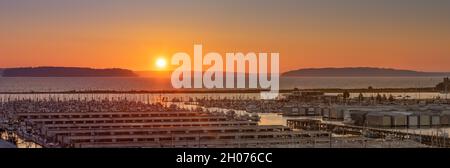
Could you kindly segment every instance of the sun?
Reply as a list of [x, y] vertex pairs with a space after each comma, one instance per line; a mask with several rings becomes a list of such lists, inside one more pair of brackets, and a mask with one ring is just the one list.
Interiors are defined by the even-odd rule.
[[160, 58], [156, 59], [156, 60], [155, 64], [158, 69], [163, 69], [167, 67], [167, 60], [164, 58]]

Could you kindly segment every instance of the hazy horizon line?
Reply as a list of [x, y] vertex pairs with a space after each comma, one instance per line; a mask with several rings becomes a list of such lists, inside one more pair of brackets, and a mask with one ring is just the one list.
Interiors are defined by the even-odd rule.
[[[449, 71], [427, 71], [411, 69], [396, 68], [388, 67], [365, 66], [346, 66], [338, 67], [334, 66], [331, 66], [327, 67], [310, 67], [293, 69], [281, 72], [280, 73], [280, 74], [292, 71], [302, 70], [306, 70], [327, 69], [336, 69], [355, 68], [353, 69], [362, 68], [369, 68], [378, 69], [391, 70], [410, 71], [428, 73], [450, 73], [450, 69]], [[129, 70], [135, 72], [169, 72], [173, 71], [173, 69], [169, 70], [136, 70], [128, 68], [118, 67], [99, 67], [79, 66], [50, 66], [44, 65], [46, 66], [26, 66], [6, 67], [0, 67], [0, 69], [4, 69], [25, 68], [75, 68], [79, 68], [100, 69], [118, 69]], [[221, 71], [225, 73], [228, 71]], [[201, 72], [205, 72], [207, 70], [205, 70]], [[236, 72], [239, 73], [243, 73], [241, 72]], [[195, 71], [190, 71], [193, 72]], [[249, 72], [244, 72], [247, 73]]]

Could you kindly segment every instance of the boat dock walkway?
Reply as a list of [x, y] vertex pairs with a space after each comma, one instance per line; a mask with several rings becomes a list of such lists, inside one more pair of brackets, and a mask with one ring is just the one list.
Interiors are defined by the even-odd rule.
[[315, 130], [320, 131], [326, 131], [338, 134], [366, 135], [367, 136], [381, 138], [390, 138], [401, 139], [403, 140], [408, 139], [416, 141], [421, 143], [427, 145], [434, 147], [450, 147], [450, 141], [448, 136], [443, 134], [430, 134], [432, 135], [426, 134], [414, 133], [397, 130], [378, 128], [357, 126], [324, 122], [320, 120], [314, 119], [291, 119], [287, 121], [287, 126], [293, 129], [298, 129], [311, 131]]

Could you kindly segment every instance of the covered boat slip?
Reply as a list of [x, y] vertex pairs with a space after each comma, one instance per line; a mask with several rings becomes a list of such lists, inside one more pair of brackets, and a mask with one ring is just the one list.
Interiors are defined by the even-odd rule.
[[325, 133], [317, 133], [317, 135], [310, 135], [314, 137], [295, 137], [273, 138], [246, 139], [208, 139], [186, 140], [173, 140], [169, 139], [161, 141], [150, 141], [144, 142], [134, 141], [123, 143], [125, 142], [87, 142], [73, 143], [73, 147], [87, 147], [91, 148], [118, 147], [132, 147], [130, 148], [141, 147], [147, 148], [156, 147], [156, 148], [165, 147], [169, 148], [176, 147], [192, 147], [224, 148], [222, 147], [231, 148], [249, 148], [256, 147], [254, 148], [267, 147], [312, 147], [316, 145], [322, 144], [326, 144], [330, 143], [329, 134], [324, 132]]
[[221, 113], [216, 113], [185, 111], [162, 111], [160, 112], [82, 112], [78, 113], [70, 112], [59, 112], [55, 113], [43, 112], [35, 113], [31, 112], [23, 113], [17, 113], [15, 117], [20, 120], [26, 121], [22, 123], [24, 127], [40, 130], [40, 134], [47, 140], [55, 143], [62, 147], [166, 147], [169, 142], [172, 146], [187, 147], [199, 146], [199, 141], [201, 146], [227, 147], [250, 146], [255, 146], [262, 145], [267, 147], [271, 145], [284, 144], [287, 142], [298, 143], [308, 138], [329, 137], [329, 133], [309, 132], [301, 132], [293, 131], [288, 127], [279, 125], [263, 126], [259, 126], [258, 122], [254, 121], [234, 115], [229, 115]]
[[238, 141], [244, 139], [264, 140], [265, 139], [277, 139], [279, 140], [288, 139], [309, 138], [321, 135], [328, 137], [327, 133], [322, 134], [312, 133], [288, 132], [247, 132], [243, 133], [209, 133], [187, 134], [167, 134], [145, 135], [125, 135], [103, 136], [66, 136], [59, 140], [64, 144], [83, 143], [115, 142], [120, 142], [124, 143], [133, 142], [148, 142], [171, 141], [179, 141], [183, 142], [188, 141], [216, 140], [231, 140]]
[[257, 125], [257, 122], [241, 121], [214, 121], [210, 122], [156, 122], [134, 123], [108, 123], [86, 124], [46, 124], [42, 126], [42, 131], [50, 130], [67, 129], [106, 129], [127, 128], [149, 128], [172, 127], [195, 127], [202, 126], [206, 127], [209, 126], [246, 126]]
[[234, 126], [212, 127], [177, 127], [155, 128], [127, 128], [105, 129], [69, 129], [47, 130], [47, 136], [62, 136], [60, 135], [69, 136], [77, 136], [90, 135], [94, 136], [99, 135], [135, 135], [158, 134], [168, 134], [191, 133], [209, 133], [232, 132], [254, 132], [277, 131], [290, 131], [291, 129], [287, 127], [283, 126], [277, 126]]

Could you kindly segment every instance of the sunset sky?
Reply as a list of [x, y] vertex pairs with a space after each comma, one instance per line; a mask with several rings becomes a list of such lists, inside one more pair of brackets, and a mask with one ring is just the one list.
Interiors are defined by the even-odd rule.
[[344, 67], [359, 66], [384, 67], [430, 71], [450, 71], [450, 1], [442, 0], [275, 0], [169, 0], [161, 1], [139, 0], [0, 0], [0, 67], [47, 66], [75, 66], [101, 68], [119, 67], [135, 70], [155, 70], [155, 60], [160, 57], [168, 57], [179, 51], [192, 53], [194, 44], [203, 44], [204, 52], [215, 51], [223, 54], [227, 52], [280, 52], [281, 72], [300, 68], [321, 67]]

